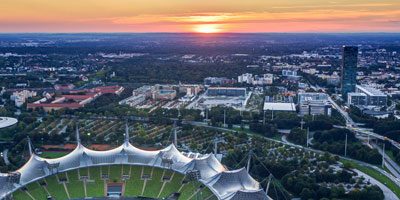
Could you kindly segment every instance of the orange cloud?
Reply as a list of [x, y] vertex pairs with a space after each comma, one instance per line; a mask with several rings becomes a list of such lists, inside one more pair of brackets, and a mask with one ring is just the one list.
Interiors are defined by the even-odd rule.
[[316, 0], [300, 1], [282, 0], [278, 2], [269, 0], [230, 1], [226, 0], [205, 0], [192, 2], [180, 0], [150, 0], [145, 4], [137, 0], [85, 0], [81, 1], [53, 0], [3, 0], [0, 10], [0, 31], [7, 32], [79, 32], [83, 31], [110, 32], [182, 32], [203, 30], [203, 32], [221, 31], [226, 32], [302, 32], [317, 31], [321, 32], [380, 31], [400, 32], [398, 20], [400, 16], [400, 2], [396, 0], [386, 0], [376, 1], [354, 0], [350, 2], [345, 0], [327, 1]]

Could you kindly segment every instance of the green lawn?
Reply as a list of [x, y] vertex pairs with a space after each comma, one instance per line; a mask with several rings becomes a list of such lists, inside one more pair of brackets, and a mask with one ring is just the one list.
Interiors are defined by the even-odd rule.
[[357, 169], [365, 173], [374, 178], [380, 182], [385, 185], [392, 191], [396, 194], [396, 196], [400, 198], [400, 187], [399, 187], [392, 181], [387, 177], [374, 169], [369, 167], [362, 166], [357, 163], [352, 161], [340, 159], [343, 164], [348, 164], [353, 168]]
[[144, 191], [144, 196], [153, 198], [157, 198], [162, 186], [162, 175], [164, 170], [159, 168], [154, 167], [153, 170], [153, 172], [151, 180], [148, 180], [146, 184], [146, 187]]
[[90, 179], [91, 180], [86, 183], [87, 193], [88, 197], [103, 197], [104, 195], [104, 182], [105, 181], [101, 180], [100, 171], [100, 167], [92, 167], [89, 169]]
[[84, 181], [79, 180], [78, 176], [78, 172], [77, 170], [67, 171], [68, 178], [68, 182], [67, 187], [71, 198], [81, 198], [85, 197], [83, 182]]
[[67, 195], [64, 188], [62, 184], [59, 183], [56, 176], [48, 176], [50, 177], [46, 177], [45, 179], [47, 183], [47, 185], [46, 187], [49, 192], [53, 198], [62, 200], [63, 199], [68, 199]]
[[125, 196], [137, 196], [141, 195], [141, 193], [144, 182], [145, 181], [141, 180], [141, 175], [142, 167], [140, 166], [131, 166], [131, 174], [130, 179], [126, 181], [125, 192]]
[[40, 156], [44, 158], [57, 158], [67, 155], [69, 152], [52, 151], [51, 151], [44, 151]]

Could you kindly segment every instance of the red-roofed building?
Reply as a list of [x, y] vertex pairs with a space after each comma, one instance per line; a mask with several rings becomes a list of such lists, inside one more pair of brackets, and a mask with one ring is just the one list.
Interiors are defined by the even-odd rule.
[[104, 94], [115, 94], [119, 95], [124, 89], [123, 87], [119, 86], [101, 86], [103, 87], [98, 87], [90, 89], [80, 90], [70, 90], [68, 94], [63, 94], [57, 97], [50, 99], [44, 98], [36, 102], [27, 104], [28, 109], [42, 108], [48, 112], [54, 110], [58, 110], [63, 108], [72, 109], [77, 109], [83, 107], [87, 104], [91, 102], [100, 96]]

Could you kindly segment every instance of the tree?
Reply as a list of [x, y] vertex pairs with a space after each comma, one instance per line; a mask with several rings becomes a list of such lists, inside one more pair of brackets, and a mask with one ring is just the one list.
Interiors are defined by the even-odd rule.
[[300, 194], [300, 196], [302, 200], [315, 199], [316, 194], [315, 193], [314, 191], [309, 189], [310, 188], [304, 188]]
[[297, 144], [305, 145], [306, 143], [306, 139], [307, 135], [306, 130], [303, 130], [299, 128], [295, 128], [291, 130], [289, 136], [288, 134], [288, 139], [292, 142], [296, 143]]

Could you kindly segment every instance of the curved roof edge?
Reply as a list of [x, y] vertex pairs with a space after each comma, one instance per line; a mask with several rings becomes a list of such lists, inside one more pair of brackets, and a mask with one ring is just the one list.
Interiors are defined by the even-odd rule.
[[10, 117], [0, 117], [0, 129], [3, 128], [4, 128], [14, 125], [18, 122], [18, 119]]
[[254, 192], [260, 190], [259, 183], [250, 176], [244, 168], [232, 171], [228, 171], [216, 158], [213, 153], [197, 158], [191, 158], [184, 155], [172, 144], [162, 149], [153, 151], [148, 151], [140, 149], [132, 145], [129, 141], [125, 141], [122, 145], [110, 150], [104, 151], [97, 151], [86, 148], [78, 141], [77, 147], [71, 152], [63, 157], [52, 159], [43, 158], [33, 153], [27, 163], [14, 172], [6, 173], [0, 173], [0, 199], [4, 198], [23, 186], [40, 179], [61, 172], [86, 167], [115, 164], [150, 166], [172, 170], [184, 174], [186, 174], [198, 171], [200, 175], [198, 180], [208, 187], [218, 199], [232, 199], [244, 192], [248, 198], [255, 199], [270, 199], [266, 194], [260, 195], [260, 192]]

